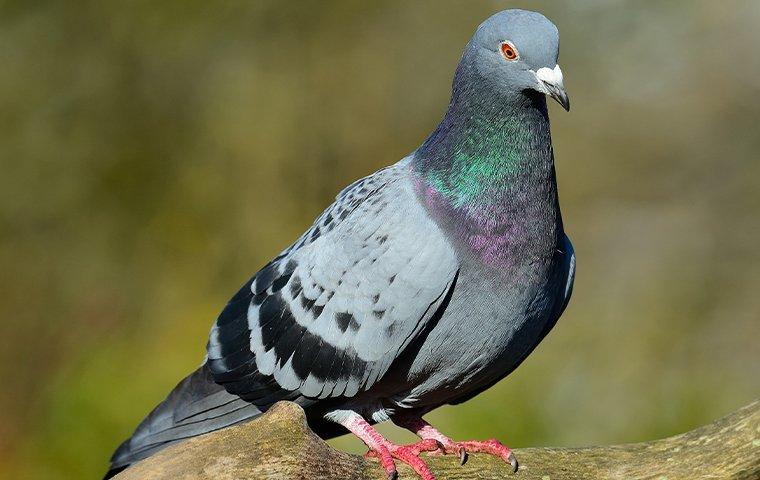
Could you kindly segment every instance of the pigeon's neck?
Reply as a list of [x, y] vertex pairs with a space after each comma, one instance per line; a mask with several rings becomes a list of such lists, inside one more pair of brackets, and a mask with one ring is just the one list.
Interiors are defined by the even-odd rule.
[[518, 98], [497, 102], [492, 98], [463, 97], [455, 92], [448, 111], [440, 125], [413, 156], [412, 163], [418, 193], [432, 215], [460, 238], [478, 256], [488, 263], [503, 267], [517, 259], [552, 253], [562, 229], [558, 202], [547, 106], [543, 95], [520, 94]]

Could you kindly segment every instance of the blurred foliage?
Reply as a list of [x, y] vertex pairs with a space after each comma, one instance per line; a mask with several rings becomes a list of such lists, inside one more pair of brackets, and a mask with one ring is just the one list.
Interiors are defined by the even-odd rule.
[[[113, 449], [178, 380], [202, 361], [206, 334], [220, 308], [243, 281], [302, 232], [342, 186], [404, 156], [418, 145], [441, 117], [448, 100], [451, 76], [466, 41], [480, 21], [499, 9], [515, 5], [542, 11], [559, 26], [562, 36], [561, 62], [573, 104], [570, 115], [551, 107], [559, 179], [566, 226], [576, 246], [579, 266], [573, 302], [554, 331], [513, 376], [463, 406], [441, 408], [429, 417], [456, 438], [497, 436], [510, 445], [574, 445], [642, 440], [686, 430], [745, 404], [760, 392], [760, 294], [760, 130], [760, 29], [760, 1], [546, 1], [300, 2], [104, 1], [24, 1], [0, 1], [0, 315], [0, 413], [0, 477], [32, 479], [91, 478], [100, 476]], [[358, 451], [355, 441], [340, 438], [335, 444]]]

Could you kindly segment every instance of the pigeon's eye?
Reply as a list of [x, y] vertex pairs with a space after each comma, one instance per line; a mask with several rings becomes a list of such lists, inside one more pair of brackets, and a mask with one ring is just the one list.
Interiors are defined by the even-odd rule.
[[512, 61], [519, 59], [519, 54], [516, 48], [508, 41], [505, 41], [500, 44], [500, 49], [502, 54], [507, 60]]

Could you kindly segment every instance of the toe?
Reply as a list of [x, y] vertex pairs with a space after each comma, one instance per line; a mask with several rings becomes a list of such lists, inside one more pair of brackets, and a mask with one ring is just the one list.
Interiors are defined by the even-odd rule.
[[378, 449], [370, 449], [365, 455], [366, 458], [378, 458], [387, 475], [388, 480], [395, 480], [398, 475], [392, 455], [388, 448], [382, 447]]
[[407, 464], [418, 474], [421, 480], [435, 480], [434, 476], [425, 462], [420, 458], [418, 453], [415, 453], [413, 449], [402, 447], [392, 452], [394, 458]]
[[513, 472], [516, 472], [518, 468], [518, 463], [516, 457], [510, 449], [497, 440], [493, 439], [483, 441], [473, 441], [459, 442], [459, 445], [470, 452], [477, 453], [477, 452], [486, 453], [499, 457], [503, 460], [511, 465]]
[[444, 446], [438, 441], [434, 439], [426, 439], [409, 446], [418, 452], [432, 452], [444, 449]]
[[389, 448], [382, 447], [377, 449], [371, 449], [364, 456], [368, 458], [378, 458], [386, 473], [388, 480], [396, 480], [399, 476], [394, 462], [397, 460], [407, 464], [418, 474], [421, 480], [435, 480], [434, 476], [427, 465], [420, 457], [421, 452], [436, 452], [441, 451], [442, 447], [441, 443], [436, 440], [424, 440], [415, 444], [398, 446], [389, 444]]

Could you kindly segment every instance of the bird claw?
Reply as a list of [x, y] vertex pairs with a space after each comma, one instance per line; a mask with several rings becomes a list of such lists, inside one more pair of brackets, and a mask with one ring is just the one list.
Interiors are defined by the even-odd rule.
[[517, 473], [519, 466], [517, 459], [514, 454], [510, 451], [509, 455], [508, 460], [512, 468], [512, 473]]
[[468, 454], [465, 448], [460, 446], [459, 451], [459, 457], [460, 465], [462, 465], [462, 466], [467, 462], [468, 458]]

